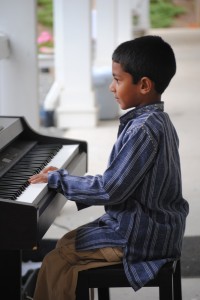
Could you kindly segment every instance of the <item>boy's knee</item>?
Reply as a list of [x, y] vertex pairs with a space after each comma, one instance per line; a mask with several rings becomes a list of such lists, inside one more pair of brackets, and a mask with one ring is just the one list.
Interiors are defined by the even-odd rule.
[[62, 238], [57, 241], [56, 248], [67, 246], [70, 246], [75, 244], [76, 230], [73, 230], [65, 234]]

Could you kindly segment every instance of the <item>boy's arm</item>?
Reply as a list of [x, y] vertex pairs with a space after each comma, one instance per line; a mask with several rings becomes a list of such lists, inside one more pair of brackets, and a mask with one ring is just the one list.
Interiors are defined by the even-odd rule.
[[153, 164], [157, 153], [157, 146], [155, 141], [152, 141], [152, 137], [147, 132], [144, 128], [140, 128], [135, 132], [129, 134], [129, 137], [123, 145], [114, 159], [103, 175], [89, 176], [89, 175], [80, 177], [69, 175], [65, 170], [58, 170], [48, 174], [48, 184], [50, 188], [61, 190], [64, 195], [70, 200], [76, 201], [77, 203], [87, 205], [102, 205], [117, 204], [126, 200], [128, 196], [132, 194]]
[[[34, 184], [39, 183], [48, 183], [48, 178], [49, 172], [57, 171], [58, 169], [58, 168], [51, 166], [46, 168], [45, 168], [38, 174], [36, 174], [30, 177], [29, 182], [30, 183]], [[82, 203], [78, 203], [77, 201], [76, 205], [78, 210], [81, 210], [86, 208], [90, 206], [91, 205], [86, 205]], [[67, 172], [66, 170], [65, 172]]]

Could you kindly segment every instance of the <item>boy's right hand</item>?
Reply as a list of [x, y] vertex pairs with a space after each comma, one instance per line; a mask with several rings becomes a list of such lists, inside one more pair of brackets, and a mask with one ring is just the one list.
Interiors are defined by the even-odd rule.
[[50, 172], [58, 170], [58, 168], [52, 166], [48, 166], [50, 167], [45, 168], [38, 174], [36, 174], [30, 177], [28, 181], [30, 181], [28, 182], [32, 184], [39, 183], [47, 183], [48, 181], [48, 172]]

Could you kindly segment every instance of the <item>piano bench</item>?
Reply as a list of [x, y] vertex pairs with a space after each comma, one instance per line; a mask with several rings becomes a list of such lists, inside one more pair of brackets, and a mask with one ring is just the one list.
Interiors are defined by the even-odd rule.
[[[109, 266], [86, 270], [79, 272], [76, 293], [76, 300], [89, 300], [89, 288], [98, 288], [98, 300], [110, 300], [109, 291], [109, 287], [131, 287], [126, 277], [122, 263], [117, 265]], [[182, 300], [181, 275], [181, 271], [180, 260], [176, 260], [178, 261], [169, 262], [164, 265], [159, 272], [154, 280], [151, 280], [145, 287], [159, 287], [159, 300]]]

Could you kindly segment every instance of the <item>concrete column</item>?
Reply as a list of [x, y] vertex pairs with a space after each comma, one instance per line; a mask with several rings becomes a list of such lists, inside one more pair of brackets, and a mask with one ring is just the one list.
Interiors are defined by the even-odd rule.
[[10, 49], [8, 57], [0, 60], [0, 115], [11, 116], [25, 116], [29, 124], [35, 129], [39, 129], [39, 114], [38, 91], [38, 77], [37, 56], [36, 33], [36, 1], [34, 0], [25, 1], [27, 0], [0, 0], [0, 31], [8, 37]]
[[96, 18], [97, 38], [96, 47], [95, 66], [110, 65], [111, 63], [111, 57], [114, 50], [119, 44], [123, 42], [132, 38], [132, 16], [131, 14], [132, 4], [131, 0], [96, 0], [96, 6], [97, 14]]
[[57, 125], [60, 128], [81, 127], [85, 126], [86, 127], [95, 126], [97, 122], [97, 110], [95, 105], [94, 94], [92, 88], [92, 79], [91, 72], [92, 54], [91, 31], [91, 0], [54, 0], [54, 22], [55, 52], [55, 79], [61, 88], [59, 103], [56, 113]]
[[96, 45], [95, 66], [110, 65], [111, 65], [111, 57], [114, 49], [117, 43], [117, 6], [116, 4], [117, 0], [96, 0], [96, 11], [97, 9], [96, 20], [97, 24], [96, 25], [96, 30], [97, 38]]
[[118, 104], [114, 101], [112, 93], [109, 90], [109, 85], [112, 80], [112, 54], [115, 48], [121, 43], [127, 40], [131, 40], [132, 34], [131, 5], [132, 4], [130, 0], [96, 0], [96, 34], [97, 38], [96, 43], [96, 52], [93, 69], [96, 81], [100, 85], [103, 92], [97, 93], [97, 97], [100, 109], [100, 116], [102, 119], [107, 118], [116, 118], [119, 114], [119, 108]]
[[133, 27], [132, 14], [131, 8], [132, 8], [131, 0], [118, 0], [117, 3], [117, 45], [125, 41], [132, 39], [132, 31]]
[[150, 27], [150, 0], [143, 0], [139, 1], [135, 0], [131, 0], [132, 4], [132, 10], [133, 28], [133, 32], [132, 37], [135, 38], [143, 35], [147, 33]]

